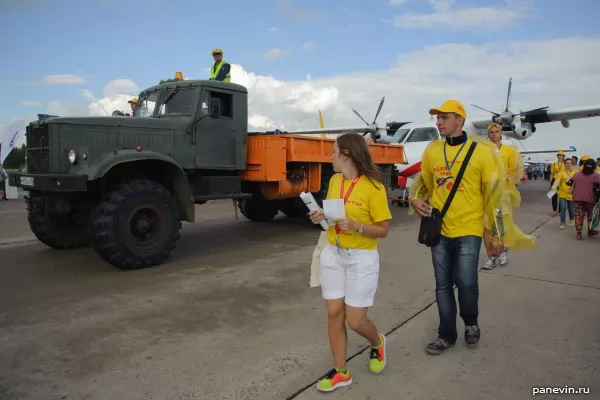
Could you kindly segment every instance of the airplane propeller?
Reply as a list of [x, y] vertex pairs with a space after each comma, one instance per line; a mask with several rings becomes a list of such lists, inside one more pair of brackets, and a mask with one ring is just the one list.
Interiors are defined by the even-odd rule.
[[526, 111], [521, 111], [516, 114], [509, 110], [512, 85], [512, 77], [509, 80], [505, 109], [500, 113], [494, 112], [473, 104], [471, 104], [472, 106], [487, 112], [491, 113], [493, 116], [492, 121], [499, 124], [503, 127], [503, 130], [515, 130], [514, 119], [515, 117], [521, 115], [521, 121], [526, 123], [527, 115], [534, 112], [543, 110], [548, 108], [548, 106], [538, 108]]
[[385, 95], [380, 102], [375, 116], [373, 122], [369, 124], [360, 114], [360, 113], [353, 108], [352, 107], [352, 111], [367, 125], [367, 131], [362, 135], [365, 136], [369, 132], [374, 142], [375, 141], [381, 138], [381, 134], [379, 132], [380, 129], [377, 124], [376, 121], [380, 113], [383, 106], [385, 99]]

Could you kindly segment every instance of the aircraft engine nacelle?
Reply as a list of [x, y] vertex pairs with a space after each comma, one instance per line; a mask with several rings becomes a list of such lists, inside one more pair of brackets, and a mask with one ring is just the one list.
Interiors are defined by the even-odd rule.
[[529, 138], [533, 133], [533, 129], [531, 126], [527, 126], [527, 124], [523, 124], [520, 128], [515, 127], [512, 131], [508, 132], [504, 132], [505, 135], [513, 138], [517, 140], [523, 140]]

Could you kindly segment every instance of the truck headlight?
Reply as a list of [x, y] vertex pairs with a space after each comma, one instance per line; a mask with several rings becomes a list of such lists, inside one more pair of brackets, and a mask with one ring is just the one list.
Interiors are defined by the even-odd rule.
[[71, 149], [68, 153], [68, 158], [70, 163], [73, 164], [77, 161], [77, 153], [74, 151], [76, 150]]

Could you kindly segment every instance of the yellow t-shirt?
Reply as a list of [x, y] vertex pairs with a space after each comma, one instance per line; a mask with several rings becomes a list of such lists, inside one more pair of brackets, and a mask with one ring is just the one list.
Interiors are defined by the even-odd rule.
[[515, 164], [516, 156], [514, 147], [505, 145], [500, 145], [499, 152], [501, 157], [506, 171], [507, 180], [512, 184], [516, 184], [520, 179], [520, 177], [515, 177], [517, 169], [517, 165]]
[[555, 178], [558, 183], [558, 197], [563, 198], [569, 201], [572, 201], [572, 194], [568, 192], [572, 187], [567, 185], [568, 180], [574, 176], [577, 172], [577, 168], [573, 168], [569, 174], [566, 170], [562, 172]]
[[[491, 150], [480, 143], [475, 149], [463, 176], [460, 185], [450, 206], [442, 221], [442, 235], [449, 238], [454, 238], [464, 236], [483, 236], [484, 226], [484, 185], [497, 179], [498, 173]], [[430, 147], [423, 155], [421, 167], [423, 179], [428, 187], [432, 188], [432, 195], [430, 201], [431, 206], [441, 211], [452, 187], [454, 181], [471, 144], [473, 140], [469, 138], [451, 168], [452, 179], [443, 180], [449, 176], [444, 156], [444, 146], [446, 151], [449, 166], [460, 149], [462, 145], [452, 146], [442, 144]]]
[[564, 162], [557, 162], [559, 161], [552, 163], [550, 171], [553, 179], [556, 179], [557, 175], [561, 172], [564, 172], [566, 169]]
[[[350, 195], [345, 203], [345, 214], [347, 218], [370, 225], [381, 221], [388, 220], [392, 218], [387, 199], [387, 192], [385, 186], [377, 182], [373, 181], [373, 183], [365, 176], [361, 176], [355, 185]], [[340, 246], [343, 248], [356, 248], [360, 249], [373, 250], [377, 249], [377, 238], [371, 238], [352, 230], [341, 231], [339, 235]], [[327, 195], [327, 199], [339, 199], [344, 197], [347, 193], [352, 183], [352, 180], [344, 180], [344, 195], [340, 197], [341, 182], [344, 174], [338, 173], [331, 178]], [[336, 245], [336, 239], [335, 224], [327, 230], [328, 242], [333, 245]], [[373, 184], [374, 182], [377, 188]]]

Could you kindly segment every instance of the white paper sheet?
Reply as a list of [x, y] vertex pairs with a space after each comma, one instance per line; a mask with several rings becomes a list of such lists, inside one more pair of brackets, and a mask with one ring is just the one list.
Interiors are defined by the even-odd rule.
[[345, 217], [345, 212], [344, 203], [343, 199], [332, 199], [330, 200], [324, 200], [323, 203], [324, 214], [326, 219], [331, 220], [343, 218]]
[[[313, 196], [312, 193], [308, 192], [309, 193], [301, 192], [300, 197], [310, 211], [317, 210], [321, 211], [321, 210]], [[327, 221], [323, 220], [319, 223], [325, 231], [329, 228]]]
[[547, 196], [550, 200], [556, 193], [556, 191], [552, 190], [550, 190], [547, 194]]

